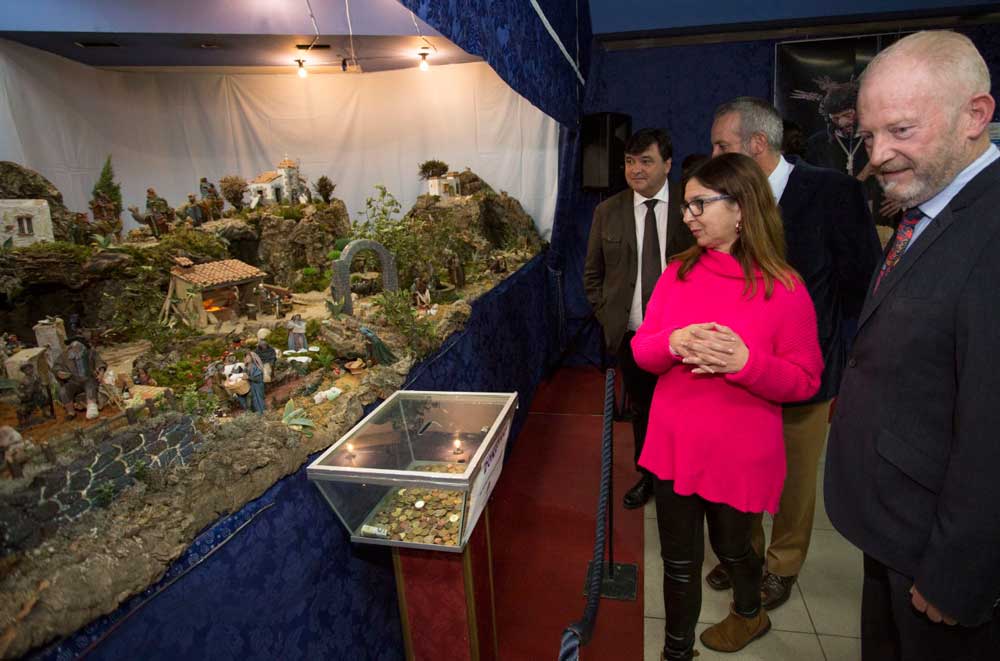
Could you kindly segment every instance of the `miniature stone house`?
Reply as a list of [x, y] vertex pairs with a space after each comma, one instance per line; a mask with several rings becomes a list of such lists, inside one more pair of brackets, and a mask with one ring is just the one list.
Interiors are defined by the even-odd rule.
[[20, 247], [30, 245], [42, 241], [54, 241], [50, 209], [47, 200], [8, 199], [0, 201], [0, 246], [10, 238], [14, 247]]
[[438, 177], [430, 177], [427, 179], [428, 187], [428, 194], [443, 198], [455, 197], [462, 194], [459, 173], [455, 172], [450, 172], [446, 174]]
[[171, 269], [171, 280], [162, 316], [165, 320], [172, 315], [179, 315], [189, 325], [204, 327], [241, 316], [241, 307], [249, 303], [259, 305], [256, 289], [268, 274], [255, 267], [235, 259], [224, 260], [195, 265], [187, 258], [177, 258], [177, 265]]
[[251, 201], [259, 195], [261, 204], [294, 204], [306, 201], [310, 198], [308, 183], [301, 175], [299, 171], [299, 164], [285, 157], [277, 166], [276, 170], [264, 172], [256, 177], [248, 186]]

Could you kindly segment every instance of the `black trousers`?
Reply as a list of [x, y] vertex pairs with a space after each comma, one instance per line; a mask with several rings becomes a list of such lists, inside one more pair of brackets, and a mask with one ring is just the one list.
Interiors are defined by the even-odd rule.
[[627, 331], [617, 354], [619, 367], [621, 372], [624, 386], [630, 402], [634, 440], [634, 459], [637, 470], [647, 475], [647, 471], [639, 468], [638, 462], [646, 435], [651, 404], [658, 376], [643, 370], [636, 364], [631, 347], [631, 341], [635, 334], [635, 331]]
[[762, 560], [752, 551], [751, 534], [755, 514], [742, 512], [728, 505], [708, 501], [696, 495], [682, 496], [675, 493], [673, 481], [655, 480], [655, 491], [657, 518], [664, 570], [663, 587], [666, 624], [666, 633], [664, 654], [666, 659], [689, 659], [694, 643], [695, 630], [701, 608], [702, 595], [701, 572], [704, 556], [704, 523], [707, 518], [710, 542], [716, 554], [728, 570], [733, 582], [735, 612], [748, 617], [756, 616], [761, 606], [760, 588]]
[[975, 627], [951, 626], [940, 623], [934, 623], [912, 606], [910, 591], [913, 580], [865, 554], [861, 620], [862, 656], [863, 661], [995, 661], [1000, 658], [1000, 618], [996, 609], [991, 622]]

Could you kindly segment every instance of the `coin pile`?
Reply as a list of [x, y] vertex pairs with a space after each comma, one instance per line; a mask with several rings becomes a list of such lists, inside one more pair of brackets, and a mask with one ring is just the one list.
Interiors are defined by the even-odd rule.
[[[416, 543], [455, 546], [459, 545], [459, 537], [465, 493], [461, 491], [439, 489], [401, 488], [393, 493], [369, 521], [369, 525], [378, 526], [388, 531], [388, 539]], [[461, 473], [465, 466], [449, 464], [432, 464], [414, 468], [418, 470], [434, 472]]]

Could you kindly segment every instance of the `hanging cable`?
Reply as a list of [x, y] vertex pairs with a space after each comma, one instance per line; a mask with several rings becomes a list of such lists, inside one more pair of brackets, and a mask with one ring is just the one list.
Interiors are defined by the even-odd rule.
[[306, 50], [307, 54], [318, 40], [320, 35], [316, 19], [312, 8], [309, 0], [305, 0], [305, 2], [314, 30], [315, 35], [312, 41]]
[[529, 0], [537, 15], [559, 49], [574, 71], [581, 85], [585, 85], [585, 80], [580, 71], [578, 62], [574, 61], [556, 31], [552, 26], [545, 15], [537, 0]]
[[424, 41], [428, 48], [432, 49], [437, 54], [437, 49], [422, 33], [419, 26], [418, 22], [416, 21], [415, 14], [410, 10], [411, 17], [419, 38]]
[[345, 0], [346, 15], [349, 31], [350, 48], [351, 52], [351, 58], [352, 62], [356, 67], [357, 63], [357, 60], [354, 47], [353, 38], [353, 32], [350, 15], [349, 0]]

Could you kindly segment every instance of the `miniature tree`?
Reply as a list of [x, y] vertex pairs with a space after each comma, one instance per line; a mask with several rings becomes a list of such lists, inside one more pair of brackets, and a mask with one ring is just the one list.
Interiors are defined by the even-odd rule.
[[320, 195], [324, 203], [329, 204], [333, 193], [336, 187], [326, 175], [322, 175], [314, 185], [315, 192]]
[[245, 195], [248, 191], [248, 185], [245, 179], [236, 175], [222, 177], [219, 182], [222, 195], [235, 209], [242, 210], [244, 204], [243, 200]]
[[92, 200], [90, 205], [94, 214], [95, 221], [111, 221], [119, 219], [123, 208], [120, 185], [114, 182], [114, 173], [111, 161], [111, 155], [108, 155], [99, 177], [92, 190]]
[[424, 180], [435, 177], [439, 177], [447, 174], [449, 167], [447, 163], [439, 160], [429, 160], [419, 165], [419, 175], [420, 179]]

